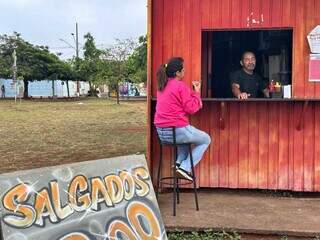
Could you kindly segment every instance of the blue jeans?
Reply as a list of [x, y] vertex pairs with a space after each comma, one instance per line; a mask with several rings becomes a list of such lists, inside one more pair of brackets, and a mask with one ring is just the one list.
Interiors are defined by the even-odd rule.
[[[206, 133], [190, 125], [186, 126], [187, 127], [176, 128], [176, 143], [190, 143], [194, 145], [192, 152], [193, 163], [195, 167], [200, 161], [205, 151], [208, 147], [211, 141], [210, 136]], [[191, 172], [190, 154], [188, 154], [188, 145], [177, 146], [177, 162], [181, 168], [189, 172]], [[161, 141], [173, 143], [173, 137], [172, 128], [157, 128], [158, 135]]]

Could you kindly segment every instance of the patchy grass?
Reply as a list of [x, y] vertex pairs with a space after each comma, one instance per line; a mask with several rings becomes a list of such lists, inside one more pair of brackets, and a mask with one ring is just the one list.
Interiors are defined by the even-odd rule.
[[146, 102], [122, 102], [118, 106], [114, 101], [95, 99], [68, 102], [46, 102], [24, 101], [20, 104], [13, 101], [0, 101], [0, 163], [1, 161], [0, 173], [11, 171], [83, 161], [137, 153], [137, 152], [144, 153], [146, 148], [146, 114], [147, 106]]
[[241, 238], [241, 236], [236, 233], [216, 232], [209, 230], [208, 231], [200, 232], [187, 232], [177, 231], [169, 233], [168, 234], [168, 239], [171, 240], [240, 240]]

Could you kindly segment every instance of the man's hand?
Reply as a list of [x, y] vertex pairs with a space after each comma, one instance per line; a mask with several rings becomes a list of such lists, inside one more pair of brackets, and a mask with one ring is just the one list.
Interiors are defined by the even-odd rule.
[[249, 99], [247, 98], [251, 96], [252, 95], [245, 92], [241, 92], [243, 93], [239, 93], [237, 97], [239, 99]]

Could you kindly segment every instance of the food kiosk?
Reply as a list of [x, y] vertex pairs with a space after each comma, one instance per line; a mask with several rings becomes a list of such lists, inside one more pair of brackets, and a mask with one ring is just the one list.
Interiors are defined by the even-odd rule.
[[[203, 107], [198, 113], [191, 117], [191, 123], [210, 134], [212, 142], [203, 159], [196, 169], [199, 188], [267, 189], [312, 192], [320, 192], [320, 82], [309, 80], [310, 47], [306, 36], [320, 23], [320, 1], [316, 0], [148, 0], [148, 140], [147, 155], [150, 169], [155, 181], [159, 149], [153, 121], [157, 99], [156, 70], [172, 56], [184, 57], [186, 70], [184, 80], [191, 88], [191, 81], [201, 79]], [[266, 82], [277, 81], [281, 86], [281, 96], [270, 98], [259, 98], [244, 100], [238, 100], [230, 95], [230, 82], [227, 74], [240, 67], [239, 62], [242, 52], [249, 49], [255, 52], [257, 59], [256, 70]], [[163, 173], [170, 174], [170, 160], [163, 167]], [[168, 149], [166, 154], [169, 158], [172, 153]]]

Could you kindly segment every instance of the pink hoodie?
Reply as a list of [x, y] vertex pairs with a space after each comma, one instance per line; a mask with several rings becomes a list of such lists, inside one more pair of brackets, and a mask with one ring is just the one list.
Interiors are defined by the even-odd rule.
[[188, 114], [193, 114], [199, 110], [202, 106], [202, 102], [200, 97], [200, 93], [195, 92], [190, 90], [190, 88], [182, 81], [177, 80], [173, 78], [169, 78], [166, 86], [163, 91], [157, 91], [157, 102], [154, 123], [157, 127], [168, 127], [172, 126], [179, 127], [184, 127], [189, 125]]

